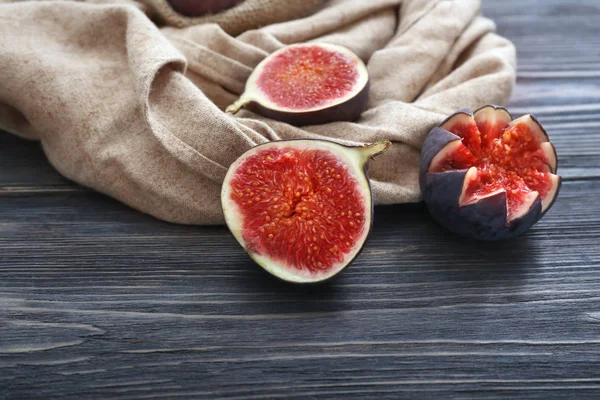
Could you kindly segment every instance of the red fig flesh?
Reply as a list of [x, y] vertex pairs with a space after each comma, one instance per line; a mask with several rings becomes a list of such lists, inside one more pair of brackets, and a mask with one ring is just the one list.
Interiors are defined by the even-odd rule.
[[267, 117], [298, 125], [319, 124], [344, 120], [351, 121], [358, 118], [366, 106], [369, 86], [368, 72], [363, 62], [347, 48], [330, 44], [298, 44], [283, 48], [270, 55], [257, 66], [248, 79], [245, 90], [240, 99], [227, 108], [227, 112], [234, 113], [245, 107]]
[[541, 218], [557, 196], [561, 181], [559, 176], [555, 175], [557, 167], [557, 159], [555, 150], [543, 128], [533, 116], [529, 115], [513, 120], [505, 108], [494, 106], [486, 106], [473, 113], [469, 110], [457, 112], [431, 131], [424, 143], [421, 155], [421, 186], [425, 200], [431, 213], [442, 225], [459, 234], [485, 240], [510, 238], [525, 231]]
[[386, 150], [391, 142], [385, 141], [360, 147], [349, 147], [322, 140], [286, 140], [267, 143], [250, 149], [231, 165], [224, 182], [222, 192], [222, 204], [226, 222], [235, 237], [255, 261], [270, 273], [284, 280], [299, 283], [319, 282], [331, 278], [345, 268], [359, 253], [369, 233], [372, 220], [373, 205], [367, 169], [369, 159]]

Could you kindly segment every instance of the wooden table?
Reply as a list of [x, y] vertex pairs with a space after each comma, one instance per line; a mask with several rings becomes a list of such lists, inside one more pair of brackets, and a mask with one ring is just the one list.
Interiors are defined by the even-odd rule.
[[483, 11], [497, 22], [499, 32], [513, 40], [518, 47], [519, 79], [510, 106], [516, 115], [532, 111], [542, 120], [558, 150], [564, 182], [558, 201], [542, 222], [519, 240], [489, 244], [456, 238], [443, 231], [431, 220], [422, 204], [379, 208], [371, 240], [355, 264], [330, 285], [311, 289], [292, 287], [272, 279], [251, 262], [225, 228], [179, 226], [158, 221], [64, 179], [50, 167], [38, 145], [0, 133], [0, 399], [40, 398], [191, 399], [205, 398], [256, 399], [291, 397], [308, 398], [528, 398], [600, 398], [600, 1], [515, 0], [487, 1]]

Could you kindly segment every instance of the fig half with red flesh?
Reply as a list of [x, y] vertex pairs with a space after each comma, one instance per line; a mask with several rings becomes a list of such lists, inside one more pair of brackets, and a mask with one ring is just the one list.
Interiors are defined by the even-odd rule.
[[308, 125], [321, 124], [336, 121], [352, 121], [358, 118], [366, 107], [369, 89], [369, 78], [367, 68], [358, 56], [341, 45], [323, 44], [298, 44], [285, 47], [273, 53], [262, 61], [253, 71], [246, 84], [245, 91], [237, 101], [228, 107], [226, 111], [234, 114], [242, 108], [246, 108], [267, 117], [296, 125]]
[[524, 232], [537, 222], [551, 206], [559, 191], [561, 179], [557, 174], [557, 157], [556, 152], [541, 124], [531, 114], [513, 120], [506, 108], [490, 105], [479, 109], [473, 113], [469, 110], [458, 111], [429, 133], [421, 150], [420, 184], [424, 199], [432, 216], [444, 227], [458, 234], [482, 240], [508, 239]]
[[359, 147], [349, 147], [323, 140], [301, 139], [270, 142], [250, 149], [230, 166], [223, 185], [221, 198], [225, 221], [236, 239], [255, 261], [268, 272], [283, 280], [296, 283], [312, 283], [327, 280], [343, 270], [359, 253], [369, 233], [373, 217], [373, 203], [367, 171], [369, 160], [387, 149], [391, 143], [386, 140]]

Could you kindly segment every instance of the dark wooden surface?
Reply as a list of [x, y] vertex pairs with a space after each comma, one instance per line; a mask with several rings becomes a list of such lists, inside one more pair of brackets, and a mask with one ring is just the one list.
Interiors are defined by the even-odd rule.
[[496, 20], [499, 32], [513, 39], [519, 50], [519, 81], [510, 105], [515, 114], [533, 112], [542, 120], [558, 150], [564, 182], [560, 197], [545, 219], [521, 239], [497, 244], [478, 243], [449, 236], [432, 222], [422, 204], [379, 208], [371, 240], [355, 264], [331, 284], [312, 289], [290, 287], [269, 277], [248, 259], [225, 228], [189, 227], [162, 223], [103, 196], [69, 183], [51, 169], [38, 145], [0, 132], [0, 398], [78, 399], [83, 398], [150, 399], [378, 398], [600, 398], [600, 1], [486, 1], [483, 11]]

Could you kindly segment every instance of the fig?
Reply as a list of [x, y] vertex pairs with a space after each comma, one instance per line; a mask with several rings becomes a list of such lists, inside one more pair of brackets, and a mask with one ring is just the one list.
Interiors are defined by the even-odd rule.
[[168, 2], [175, 12], [186, 16], [195, 17], [210, 14], [214, 14], [234, 6], [241, 1], [239, 0], [204, 0], [200, 1], [196, 0], [168, 0]]
[[285, 281], [297, 283], [312, 283], [324, 281], [338, 274], [358, 255], [370, 231], [373, 217], [373, 202], [367, 171], [369, 160], [387, 149], [391, 143], [386, 140], [358, 147], [349, 147], [325, 140], [298, 139], [275, 141], [259, 145], [247, 151], [230, 166], [223, 184], [221, 196], [223, 211], [226, 223], [236, 239], [256, 263], [273, 275]]
[[246, 82], [245, 91], [238, 100], [227, 108], [227, 112], [234, 114], [242, 108], [246, 108], [261, 115], [295, 125], [307, 125], [322, 124], [335, 121], [352, 121], [358, 118], [366, 107], [369, 89], [369, 78], [367, 69], [361, 59], [350, 50], [338, 45], [319, 43], [321, 44], [296, 44], [285, 47], [273, 53], [258, 64]]
[[504, 107], [487, 105], [474, 112], [467, 110], [458, 111], [429, 132], [422, 147], [420, 163], [420, 185], [424, 199], [431, 214], [440, 225], [457, 234], [481, 240], [493, 240], [508, 239], [523, 233], [536, 223], [550, 208], [558, 194], [562, 179], [557, 174], [557, 154], [544, 129], [533, 115], [525, 115], [515, 120]]

